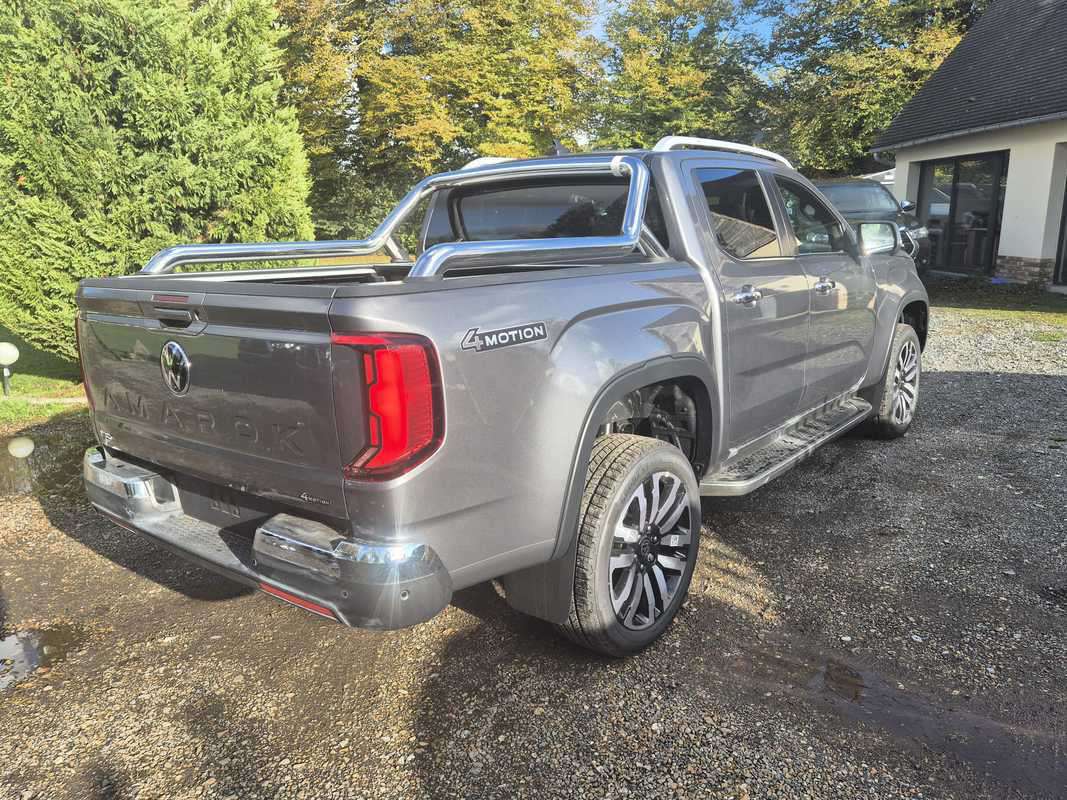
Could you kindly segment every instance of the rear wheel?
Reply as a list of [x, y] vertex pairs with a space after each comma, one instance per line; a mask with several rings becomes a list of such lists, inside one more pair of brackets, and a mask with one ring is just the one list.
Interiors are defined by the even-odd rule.
[[580, 516], [574, 589], [570, 617], [559, 631], [580, 645], [608, 655], [621, 656], [637, 652], [657, 639], [670, 624], [687, 593], [698, 551], [700, 526], [699, 489], [691, 465], [676, 447], [655, 439], [615, 433], [598, 439], [594, 446]]
[[897, 323], [890, 351], [889, 364], [882, 381], [874, 390], [868, 398], [876, 411], [869, 421], [869, 431], [878, 438], [891, 439], [903, 436], [909, 428], [917, 411], [921, 370], [921, 347], [917, 333], [909, 324]]

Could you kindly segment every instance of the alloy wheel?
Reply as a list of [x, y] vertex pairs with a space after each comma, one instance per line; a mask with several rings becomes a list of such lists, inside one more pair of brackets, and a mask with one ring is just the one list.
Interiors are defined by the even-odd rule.
[[684, 481], [670, 472], [654, 472], [639, 485], [627, 502], [622, 518], [616, 527], [613, 537], [609, 575], [612, 602], [616, 615], [623, 626], [632, 630], [641, 630], [654, 624], [668, 609], [686, 570], [692, 541], [692, 524], [689, 498]]
[[892, 420], [899, 425], [905, 425], [911, 422], [914, 412], [917, 399], [919, 372], [919, 360], [918, 349], [913, 341], [906, 341], [904, 345], [899, 351], [894, 370], [892, 408]]

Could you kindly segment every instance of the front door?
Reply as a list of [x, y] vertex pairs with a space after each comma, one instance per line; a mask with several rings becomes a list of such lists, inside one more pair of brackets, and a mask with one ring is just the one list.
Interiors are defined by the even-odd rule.
[[844, 223], [811, 187], [783, 176], [774, 176], [783, 210], [791, 231], [788, 243], [805, 274], [810, 292], [811, 313], [805, 378], [806, 386], [800, 405], [803, 410], [813, 409], [857, 388], [867, 369], [876, 328], [875, 305], [876, 284], [872, 267], [860, 257]]
[[733, 449], [777, 427], [797, 413], [804, 388], [808, 330], [809, 290], [806, 276], [796, 260], [783, 253], [780, 235], [762, 178], [754, 169], [717, 166], [694, 169], [694, 179], [706, 202], [707, 221], [718, 249], [716, 261], [724, 305], [729, 444]]
[[1006, 151], [965, 156], [923, 163], [920, 175], [919, 218], [930, 231], [931, 245], [931, 263], [934, 268], [956, 272], [986, 274], [992, 272], [998, 248], [1007, 170], [1008, 155]]

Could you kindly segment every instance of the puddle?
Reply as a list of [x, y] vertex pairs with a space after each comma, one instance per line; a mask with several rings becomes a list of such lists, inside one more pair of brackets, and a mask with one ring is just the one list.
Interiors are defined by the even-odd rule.
[[66, 424], [55, 427], [44, 435], [22, 435], [0, 439], [0, 496], [57, 494], [65, 496], [74, 491], [80, 491], [81, 462], [85, 449], [93, 443], [92, 436], [85, 424], [75, 425]]
[[48, 669], [65, 658], [67, 654], [78, 647], [86, 639], [82, 629], [69, 625], [59, 625], [53, 627], [16, 632], [0, 637], [0, 692], [27, 678], [38, 669]]
[[967, 710], [965, 698], [940, 701], [892, 681], [843, 655], [831, 655], [808, 649], [786, 637], [759, 648], [746, 648], [726, 653], [732, 681], [765, 697], [782, 692], [830, 713], [832, 717], [845, 718], [904, 739], [911, 739], [970, 766], [1000, 783], [1031, 794], [1060, 796], [1067, 781], [1067, 761], [1059, 757], [1062, 736], [1037, 722], [1032, 725], [1006, 722]]

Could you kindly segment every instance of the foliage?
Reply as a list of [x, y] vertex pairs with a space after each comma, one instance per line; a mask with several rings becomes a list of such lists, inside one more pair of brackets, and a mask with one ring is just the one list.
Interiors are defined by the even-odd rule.
[[647, 147], [667, 133], [746, 139], [752, 134], [751, 97], [759, 81], [746, 59], [746, 39], [731, 37], [729, 28], [734, 19], [733, 5], [727, 0], [631, 0], [611, 14], [607, 24], [607, 78], [599, 94], [597, 144], [606, 148]]
[[192, 7], [178, 0], [144, 4], [135, 0], [4, 0], [0, 14], [0, 183], [0, 319], [28, 340], [73, 359], [73, 295], [79, 278], [135, 272], [155, 250], [175, 243], [305, 237], [311, 235], [307, 198], [307, 164], [293, 112], [279, 108], [278, 48], [273, 9], [265, 0], [207, 0]]
[[963, 32], [981, 10], [982, 2], [961, 3], [948, 0], [814, 0], [800, 3], [789, 0], [755, 0], [748, 5], [760, 16], [775, 22], [767, 49], [768, 83], [759, 101], [769, 144], [789, 155], [802, 170], [825, 173], [853, 173], [877, 167], [868, 154], [875, 138], [958, 43]]
[[353, 47], [357, 33], [360, 7], [354, 3], [335, 0], [277, 0], [276, 7], [286, 32], [281, 42], [283, 50], [282, 75], [284, 80], [280, 100], [295, 109], [300, 130], [309, 159], [311, 186], [309, 200], [317, 234], [328, 238], [349, 235], [340, 222], [350, 189], [346, 176], [345, 163], [351, 148], [354, 111], [357, 100], [351, 65]]

